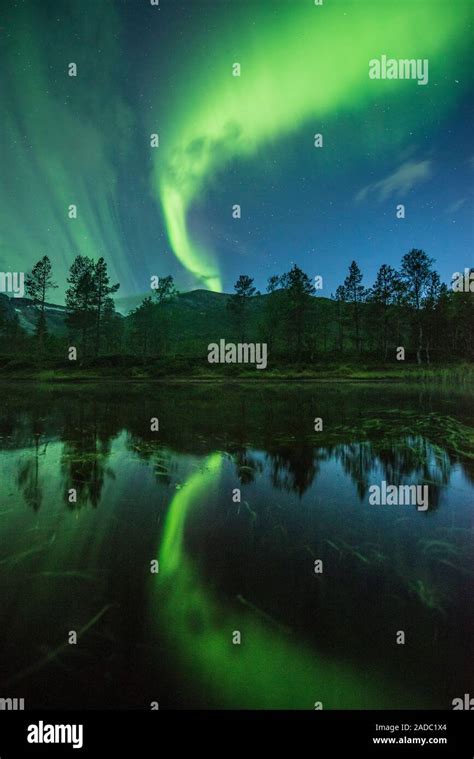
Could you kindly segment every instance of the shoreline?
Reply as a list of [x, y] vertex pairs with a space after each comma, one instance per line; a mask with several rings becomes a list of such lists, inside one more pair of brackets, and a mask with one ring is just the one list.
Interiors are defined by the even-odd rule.
[[474, 385], [474, 373], [471, 367], [458, 368], [457, 369], [419, 370], [398, 373], [394, 372], [355, 372], [354, 375], [340, 373], [330, 374], [324, 373], [311, 375], [305, 374], [290, 374], [258, 376], [240, 375], [233, 376], [225, 375], [206, 376], [180, 375], [149, 376], [145, 375], [125, 376], [109, 373], [55, 373], [50, 370], [29, 375], [17, 373], [0, 373], [0, 384], [24, 383], [48, 385], [65, 384], [175, 384], [225, 385], [230, 384], [268, 385], [283, 384], [290, 385], [319, 383], [323, 384], [334, 383], [342, 384], [383, 383], [425, 384], [429, 383], [442, 384], [455, 382], [462, 385]]

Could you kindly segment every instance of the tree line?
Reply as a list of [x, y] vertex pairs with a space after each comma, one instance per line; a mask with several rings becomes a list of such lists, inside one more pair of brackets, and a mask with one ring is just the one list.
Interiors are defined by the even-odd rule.
[[[206, 328], [220, 331], [222, 337], [235, 340], [267, 342], [274, 360], [311, 364], [320, 356], [359, 361], [371, 357], [384, 361], [394, 360], [397, 349], [403, 346], [408, 359], [420, 364], [445, 360], [474, 358], [474, 300], [468, 286], [464, 291], [455, 292], [440, 280], [432, 259], [422, 250], [413, 249], [404, 255], [398, 269], [382, 264], [371, 287], [365, 286], [362, 272], [356, 261], [352, 261], [343, 281], [329, 298], [320, 297], [316, 282], [296, 264], [286, 273], [270, 276], [264, 296], [257, 290], [252, 276], [241, 274], [234, 286], [233, 294], [225, 298], [225, 307], [217, 317], [210, 314]], [[70, 267], [65, 295], [67, 343], [78, 347], [81, 359], [97, 359], [102, 356], [134, 356], [144, 360], [167, 358], [180, 353], [183, 305], [171, 276], [161, 277], [150, 295], [125, 318], [116, 312], [113, 296], [119, 289], [119, 283], [112, 283], [103, 256], [96, 260], [79, 254]], [[37, 313], [34, 336], [29, 337], [21, 327], [16, 314], [5, 312], [5, 301], [0, 302], [0, 347], [3, 354], [33, 351], [40, 356], [64, 356], [65, 338], [49, 332], [46, 317], [49, 293], [56, 288], [49, 257], [44, 255], [26, 276], [25, 289]], [[193, 333], [193, 315], [190, 311], [185, 325], [191, 335], [191, 351], [200, 356], [206, 335]]]
[[[356, 360], [367, 354], [385, 360], [394, 359], [397, 348], [402, 347], [419, 364], [452, 357], [472, 359], [474, 355], [474, 300], [467, 281], [463, 291], [454, 291], [444, 284], [433, 267], [434, 261], [423, 250], [413, 249], [404, 255], [398, 270], [387, 264], [381, 264], [372, 287], [365, 287], [362, 271], [356, 261], [351, 262], [346, 277], [331, 296], [332, 307], [326, 302], [318, 307], [323, 299], [315, 297], [318, 291], [315, 283], [297, 264], [283, 275], [273, 275], [268, 280], [262, 330], [275, 355], [291, 354], [298, 361], [313, 361], [316, 354], [349, 355]], [[252, 301], [257, 293], [251, 277], [241, 274], [235, 285], [229, 308], [242, 338], [247, 337]]]

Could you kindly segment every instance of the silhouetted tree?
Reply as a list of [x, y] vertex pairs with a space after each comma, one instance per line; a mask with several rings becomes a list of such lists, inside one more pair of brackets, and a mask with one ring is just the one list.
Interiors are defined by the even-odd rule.
[[295, 264], [290, 271], [282, 275], [281, 282], [286, 295], [286, 318], [287, 330], [291, 339], [295, 341], [295, 354], [298, 361], [301, 359], [307, 321], [308, 313], [311, 303], [311, 297], [314, 293], [314, 286], [309, 276], [300, 268]]
[[278, 333], [281, 326], [282, 316], [282, 306], [281, 277], [278, 275], [273, 275], [268, 279], [267, 288], [268, 296], [264, 299], [263, 304], [262, 329], [264, 340], [270, 346], [270, 350], [274, 353], [276, 350]]
[[253, 285], [253, 278], [246, 275], [240, 275], [234, 286], [235, 294], [232, 295], [228, 302], [228, 308], [230, 312], [240, 339], [244, 341], [246, 336], [246, 332], [248, 317], [248, 308], [251, 298], [256, 294], [256, 289]]
[[36, 336], [41, 349], [42, 348], [47, 330], [45, 312], [46, 296], [49, 289], [57, 288], [57, 284], [53, 281], [52, 274], [52, 267], [49, 257], [46, 255], [36, 263], [31, 272], [26, 275], [25, 289], [27, 293], [31, 298], [35, 306], [38, 310], [38, 319], [36, 327]]
[[368, 300], [373, 304], [375, 319], [380, 333], [381, 339], [382, 350], [385, 360], [387, 359], [391, 318], [400, 291], [401, 281], [399, 274], [389, 265], [383, 264], [378, 271], [374, 285], [368, 292]]
[[146, 297], [138, 307], [133, 310], [130, 314], [132, 338], [138, 351], [145, 360], [148, 357], [150, 352], [155, 321], [154, 316], [156, 306], [153, 303], [151, 297]]
[[417, 343], [416, 353], [417, 357], [417, 363], [421, 364], [422, 360], [421, 356], [423, 344], [423, 325], [422, 310], [431, 280], [433, 259], [429, 258], [423, 250], [417, 249], [413, 249], [403, 256], [401, 270], [401, 276], [406, 286], [406, 292], [407, 302], [413, 313], [414, 328], [417, 335], [416, 343]]
[[332, 296], [336, 304], [336, 315], [338, 331], [338, 348], [340, 353], [343, 353], [344, 349], [344, 328], [346, 317], [345, 311], [346, 295], [344, 285], [339, 285], [334, 296]]
[[113, 301], [109, 296], [116, 292], [120, 286], [119, 282], [111, 286], [106, 263], [102, 256], [94, 265], [93, 278], [93, 286], [94, 290], [93, 297], [93, 304], [95, 312], [95, 356], [99, 355], [101, 340], [101, 329], [105, 311], [110, 318], [111, 314], [115, 309]]
[[69, 285], [66, 291], [67, 325], [72, 333], [79, 333], [81, 337], [81, 346], [83, 359], [87, 356], [88, 338], [94, 322], [94, 305], [96, 296], [95, 281], [95, 265], [92, 259], [84, 256], [78, 255], [72, 263], [67, 281]]
[[102, 317], [102, 336], [103, 342], [106, 352], [116, 354], [121, 351], [124, 333], [124, 318], [115, 311], [115, 305], [112, 298], [107, 298], [104, 303]]
[[160, 277], [156, 288], [154, 288], [154, 295], [158, 304], [162, 304], [174, 300], [179, 294], [179, 293], [174, 284], [173, 276], [169, 275], [165, 277]]
[[344, 288], [346, 300], [352, 307], [352, 312], [354, 324], [356, 349], [360, 353], [362, 348], [361, 333], [361, 305], [366, 298], [366, 290], [362, 283], [363, 276], [356, 262], [353, 260], [349, 268], [349, 273], [344, 282]]

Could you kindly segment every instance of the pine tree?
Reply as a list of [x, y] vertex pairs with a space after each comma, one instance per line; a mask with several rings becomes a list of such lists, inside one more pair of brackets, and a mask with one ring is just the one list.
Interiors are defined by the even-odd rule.
[[368, 300], [374, 305], [376, 321], [381, 333], [381, 340], [383, 353], [385, 360], [387, 359], [389, 338], [391, 312], [398, 299], [401, 283], [400, 277], [396, 270], [387, 264], [383, 264], [378, 271], [375, 282], [373, 286], [368, 293]]
[[239, 340], [244, 341], [246, 336], [248, 321], [248, 307], [251, 299], [256, 293], [256, 289], [253, 285], [254, 279], [246, 275], [240, 275], [234, 286], [235, 295], [234, 293], [228, 302], [228, 308], [230, 312], [237, 331], [239, 335]]
[[421, 355], [423, 346], [423, 325], [422, 310], [429, 286], [431, 280], [433, 259], [429, 258], [423, 250], [417, 249], [413, 249], [403, 256], [401, 270], [401, 275], [406, 287], [406, 292], [407, 302], [412, 311], [415, 330], [417, 334], [417, 348], [416, 352], [418, 365], [422, 363]]
[[110, 319], [110, 312], [114, 310], [114, 305], [110, 295], [116, 292], [119, 288], [121, 284], [110, 285], [110, 280], [107, 269], [107, 264], [102, 256], [94, 266], [94, 290], [93, 303], [95, 311], [95, 356], [99, 355], [101, 342], [101, 330], [105, 309], [107, 306], [107, 312]]
[[427, 284], [426, 296], [424, 302], [423, 317], [425, 341], [425, 353], [427, 364], [430, 364], [431, 358], [430, 351], [437, 338], [441, 337], [441, 333], [443, 329], [443, 322], [439, 320], [439, 315], [443, 312], [442, 303], [447, 294], [447, 288], [441, 281], [439, 275], [436, 271], [432, 271]]
[[282, 317], [282, 311], [281, 306], [282, 302], [281, 283], [281, 277], [278, 275], [273, 275], [268, 278], [267, 287], [267, 296], [263, 302], [263, 306], [262, 327], [264, 339], [269, 345], [272, 353], [275, 353], [277, 345], [277, 339]]
[[66, 321], [72, 333], [79, 333], [81, 337], [81, 347], [83, 359], [87, 356], [89, 334], [94, 324], [94, 303], [96, 295], [95, 282], [95, 265], [93, 259], [78, 254], [71, 265], [67, 281], [69, 286], [66, 292], [66, 306], [68, 313]]
[[344, 287], [346, 299], [348, 303], [352, 304], [352, 310], [354, 322], [356, 349], [360, 354], [362, 347], [360, 324], [360, 306], [366, 299], [367, 292], [365, 288], [362, 284], [363, 275], [359, 267], [353, 260], [349, 268], [349, 273], [344, 282]]
[[116, 312], [114, 302], [112, 298], [107, 298], [104, 303], [102, 317], [101, 335], [104, 347], [106, 352], [116, 354], [120, 352], [122, 345], [124, 330], [124, 319]]
[[146, 297], [141, 304], [130, 313], [131, 328], [132, 338], [134, 343], [134, 347], [142, 356], [145, 360], [149, 355], [153, 336], [154, 318], [156, 306], [152, 301], [152, 297]]
[[295, 264], [290, 271], [284, 274], [281, 279], [282, 285], [286, 295], [286, 321], [289, 333], [295, 342], [295, 353], [297, 361], [301, 360], [305, 335], [307, 328], [308, 313], [311, 303], [311, 297], [314, 293], [314, 287], [310, 277]]
[[175, 286], [173, 277], [169, 275], [159, 279], [158, 286], [154, 291], [154, 295], [156, 302], [150, 312], [153, 322], [152, 331], [148, 342], [150, 351], [163, 355], [166, 353], [173, 353], [176, 344], [170, 341], [170, 335], [172, 331], [173, 321], [173, 316], [170, 310], [169, 305], [175, 301], [179, 294], [179, 292]]
[[45, 312], [46, 298], [48, 290], [57, 288], [57, 284], [53, 281], [52, 274], [52, 267], [49, 257], [46, 255], [36, 263], [31, 272], [26, 275], [26, 280], [25, 287], [26, 291], [33, 301], [34, 305], [38, 310], [38, 319], [36, 327], [36, 336], [40, 346], [42, 348], [47, 331], [46, 319]]
[[338, 285], [334, 298], [336, 305], [336, 315], [338, 327], [338, 344], [339, 352], [343, 354], [344, 348], [344, 335], [345, 313], [346, 293], [343, 285]]
[[159, 278], [158, 286], [154, 289], [154, 293], [157, 303], [160, 305], [164, 303], [173, 301], [179, 294], [179, 291], [175, 288], [173, 277], [169, 274], [168, 276]]

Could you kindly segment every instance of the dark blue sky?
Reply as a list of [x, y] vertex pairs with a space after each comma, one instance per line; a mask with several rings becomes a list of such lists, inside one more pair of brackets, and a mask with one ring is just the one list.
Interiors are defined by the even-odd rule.
[[[359, 261], [367, 284], [371, 284], [380, 265], [387, 262], [396, 268], [405, 252], [414, 247], [424, 249], [435, 261], [442, 279], [448, 282], [453, 272], [471, 265], [474, 238], [473, 211], [474, 149], [472, 137], [474, 82], [463, 47], [445, 69], [442, 57], [431, 63], [430, 92], [414, 86], [405, 100], [392, 97], [391, 93], [357, 112], [343, 111], [319, 123], [318, 130], [324, 133], [324, 155], [315, 155], [312, 125], [305, 125], [295, 134], [264, 146], [247, 160], [234, 160], [215, 176], [200, 201], [193, 204], [190, 214], [190, 226], [197, 238], [212, 245], [217, 252], [223, 276], [223, 289], [228, 292], [240, 273], [254, 275], [256, 286], [264, 290], [268, 276], [283, 271], [295, 262], [312, 275], [323, 274], [325, 295], [329, 295], [340, 284], [352, 259]], [[177, 50], [219, 34], [220, 17], [216, 4], [208, 1], [194, 8], [185, 2], [166, 8], [168, 37], [157, 39], [149, 27], [145, 35], [140, 17], [129, 8], [129, 43], [136, 53], [131, 55], [131, 76], [135, 83], [142, 82], [140, 72], [149, 65], [151, 37], [163, 49], [164, 69], [156, 72], [156, 88], [163, 87], [163, 108], [170, 89], [179, 89], [179, 81], [174, 82], [172, 59], [167, 54], [169, 36], [178, 41]], [[233, 220], [229, 211], [235, 202], [242, 205], [242, 219]], [[179, 281], [181, 268], [170, 254], [169, 268]], [[396, 205], [405, 204], [406, 219], [396, 219]], [[376, 13], [374, 4], [367, 2], [367, 14]], [[152, 98], [148, 107], [155, 108], [156, 101]], [[473, 28], [466, 29], [466, 40]]]
[[[29, 268], [48, 252], [60, 287], [55, 294], [61, 301], [69, 267], [76, 255], [105, 256], [123, 297], [149, 290], [150, 276], [173, 274], [180, 290], [203, 287], [187, 252], [177, 251], [171, 236], [156, 176], [173, 159], [186, 161], [186, 141], [196, 122], [196, 144], [207, 146], [201, 157], [208, 167], [196, 181], [191, 170], [180, 179], [179, 192], [188, 192], [185, 205], [187, 241], [215, 263], [223, 291], [230, 291], [241, 272], [254, 277], [256, 286], [264, 291], [269, 276], [288, 270], [295, 262], [311, 276], [322, 275], [328, 297], [344, 279], [350, 262], [357, 259], [369, 286], [382, 262], [396, 267], [409, 248], [422, 248], [435, 259], [439, 274], [448, 283], [453, 272], [473, 265], [473, 78], [469, 3], [459, 0], [435, 8], [432, 3], [350, 1], [316, 10], [314, 37], [330, 44], [314, 69], [315, 109], [298, 102], [294, 126], [289, 129], [285, 101], [302, 85], [298, 74], [288, 83], [285, 73], [298, 55], [298, 70], [303, 78], [314, 61], [311, 40], [301, 27], [301, 51], [294, 33], [298, 32], [299, 2], [204, 0], [200, 3], [162, 1], [153, 9], [145, 0], [31, 0], [12, 2], [1, 20], [0, 66], [8, 74], [0, 100], [5, 119], [0, 135], [3, 180], [0, 185], [0, 268]], [[267, 131], [259, 129], [259, 115], [250, 114], [246, 86], [242, 78], [242, 125], [239, 123], [239, 101], [232, 103], [232, 126], [252, 149], [233, 149], [222, 138], [206, 143], [205, 128], [213, 135], [219, 128], [220, 109], [225, 108], [222, 67], [227, 71], [237, 55], [266, 74], [276, 128], [272, 128], [272, 113], [261, 112]], [[424, 52], [436, 40], [430, 57], [430, 79], [426, 87], [414, 81], [382, 83], [372, 97], [366, 75], [367, 51], [384, 52], [392, 24], [399, 24], [401, 47], [406, 55]], [[318, 81], [318, 66], [334, 49], [335, 84], [363, 63], [361, 80], [341, 93], [330, 108], [317, 111], [318, 88], [330, 93], [330, 84]], [[341, 40], [348, 36], [348, 23], [375, 31], [368, 35], [359, 59], [356, 35], [341, 61]], [[159, 131], [164, 151], [153, 154], [149, 146], [149, 132]], [[425, 13], [427, 30], [412, 28], [410, 13]], [[80, 216], [73, 223], [65, 211], [70, 203], [77, 202]], [[324, 148], [313, 148], [313, 133], [321, 132], [324, 136]], [[69, 61], [78, 62], [78, 77], [66, 76]], [[406, 219], [396, 219], [396, 204], [406, 205]], [[318, 38], [320, 21], [328, 20], [326, 37]], [[233, 203], [242, 205], [242, 219], [231, 215]]]

